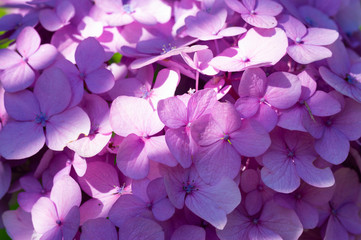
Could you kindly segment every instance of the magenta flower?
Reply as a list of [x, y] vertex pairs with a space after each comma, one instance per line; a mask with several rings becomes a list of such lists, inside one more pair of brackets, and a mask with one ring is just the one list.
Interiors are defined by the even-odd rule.
[[216, 102], [215, 93], [213, 90], [201, 90], [191, 96], [185, 95], [170, 98], [160, 101], [158, 105], [158, 114], [161, 121], [169, 128], [166, 132], [165, 137], [166, 142], [170, 150], [173, 155], [181, 165], [182, 167], [186, 168], [190, 167], [192, 163], [192, 159], [197, 147], [191, 135], [191, 130], [192, 123], [204, 114], [208, 113]]
[[294, 211], [280, 206], [273, 201], [267, 201], [258, 215], [249, 215], [244, 207], [239, 207], [228, 216], [229, 219], [226, 226], [223, 230], [217, 230], [218, 237], [222, 240], [231, 240], [266, 239], [275, 239], [279, 240], [283, 239], [292, 240], [296, 240], [302, 234], [303, 230], [302, 225]]
[[[217, 103], [212, 109], [212, 113], [202, 116], [191, 125], [191, 135], [201, 148], [195, 154], [194, 160], [195, 166], [201, 177], [205, 182], [217, 182], [223, 177], [235, 178], [239, 172], [241, 165], [240, 155], [251, 157], [259, 156], [265, 152], [271, 143], [268, 133], [263, 127], [256, 122], [249, 120], [242, 120], [232, 104], [228, 103]], [[223, 162], [218, 160], [223, 158]]]
[[224, 177], [215, 183], [210, 185], [205, 183], [200, 177], [193, 165], [191, 168], [185, 169], [178, 167], [170, 169], [168, 171], [164, 178], [165, 187], [168, 194], [169, 199], [176, 208], [181, 209], [186, 205], [193, 213], [211, 224], [218, 229], [223, 229], [227, 222], [227, 215], [234, 210], [241, 200], [241, 195], [236, 183], [228, 177]]
[[300, 21], [293, 17], [289, 15], [282, 15], [279, 19], [279, 25], [286, 31], [287, 37], [294, 42], [288, 46], [287, 50], [287, 54], [294, 60], [299, 63], [304, 64], [312, 63], [312, 62], [324, 59], [332, 56], [332, 52], [327, 48], [323, 46], [329, 45], [336, 41], [339, 36], [338, 32], [334, 30], [330, 29], [318, 28], [306, 28]]
[[117, 155], [117, 165], [123, 174], [134, 179], [141, 179], [147, 177], [149, 170], [149, 159], [170, 166], [174, 166], [178, 164], [169, 150], [164, 135], [158, 136], [153, 136], [164, 128], [164, 124], [160, 121], [156, 111], [154, 111], [146, 99], [124, 96], [120, 96], [113, 101], [110, 112], [110, 122], [115, 133], [126, 138], [121, 142]]
[[35, 70], [42, 70], [49, 66], [54, 60], [58, 53], [55, 47], [49, 44], [40, 45], [41, 40], [39, 35], [33, 27], [25, 27], [20, 33], [16, 41], [16, 46], [17, 52], [7, 49], [0, 49], [0, 77], [3, 88], [8, 92], [16, 92], [24, 89], [32, 85], [35, 79], [36, 74]]
[[274, 1], [270, 0], [225, 0], [226, 4], [234, 11], [240, 13], [243, 20], [249, 24], [259, 28], [273, 28], [277, 25], [277, 21], [275, 17], [282, 12], [283, 8], [280, 4]]
[[[284, 31], [278, 28], [270, 29], [259, 29], [251, 28], [245, 35], [245, 36], [238, 41], [238, 47], [231, 47], [226, 49], [220, 54], [211, 60], [209, 64], [219, 70], [231, 72], [243, 71], [248, 68], [258, 66], [267, 66], [276, 64], [286, 53], [286, 49], [288, 45], [286, 35]], [[274, 46], [273, 48], [269, 48], [269, 46]]]
[[55, 182], [50, 194], [50, 198], [42, 197], [35, 203], [31, 211], [33, 225], [36, 232], [42, 235], [41, 239], [47, 240], [56, 239], [73, 239], [73, 238], [78, 230], [80, 217], [79, 212], [79, 206], [81, 202], [81, 190], [75, 180], [68, 176], [64, 176], [56, 181]]
[[120, 227], [130, 218], [139, 216], [160, 221], [165, 221], [169, 219], [174, 215], [175, 209], [168, 197], [164, 184], [163, 178], [157, 178], [149, 182], [149, 179], [145, 179], [138, 181], [133, 181], [132, 186], [132, 194], [128, 194], [120, 196], [118, 200], [114, 204], [109, 213], [109, 218], [115, 225]]
[[243, 74], [238, 89], [238, 93], [240, 97], [235, 104], [237, 110], [243, 118], [249, 118], [251, 117], [261, 124], [269, 133], [276, 125], [278, 121], [278, 115], [275, 109], [287, 109], [293, 106], [299, 98], [301, 93], [301, 83], [296, 75], [285, 72], [275, 72], [267, 77], [263, 70], [260, 68], [255, 68], [251, 69], [247, 69]]
[[269, 187], [278, 192], [285, 193], [290, 193], [297, 189], [300, 185], [300, 179], [313, 186], [318, 187], [331, 187], [334, 183], [334, 178], [331, 170], [328, 168], [321, 169], [314, 166], [313, 163], [318, 156], [313, 148], [313, 138], [309, 135], [305, 133], [294, 131], [283, 131], [280, 129], [275, 129], [271, 134], [272, 142], [271, 146], [261, 158], [264, 166], [261, 171], [261, 176], [264, 183]]
[[19, 159], [28, 157], [33, 155], [41, 149], [45, 143], [50, 149], [59, 151], [63, 150], [67, 143], [76, 139], [81, 133], [88, 134], [90, 126], [90, 122], [86, 113], [78, 107], [67, 108], [72, 96], [71, 89], [68, 80], [62, 71], [56, 68], [45, 70], [37, 81], [34, 87], [34, 93], [27, 90], [15, 93], [5, 93], [5, 106], [10, 116], [15, 120], [6, 124], [0, 133], [0, 152], [3, 157], [10, 159]]

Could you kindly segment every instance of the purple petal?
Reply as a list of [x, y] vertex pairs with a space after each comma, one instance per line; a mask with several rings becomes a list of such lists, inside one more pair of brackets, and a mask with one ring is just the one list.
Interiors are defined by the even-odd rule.
[[45, 138], [42, 126], [34, 122], [12, 122], [5, 125], [0, 132], [0, 153], [4, 158], [9, 159], [21, 159], [29, 157], [37, 153], [43, 146], [45, 142]]
[[336, 216], [331, 215], [329, 219], [328, 220], [327, 225], [325, 231], [325, 239], [335, 240], [340, 239], [348, 239], [349, 237], [349, 235], [347, 231], [343, 226], [340, 221]]
[[4, 163], [0, 161], [0, 195], [0, 199], [6, 194], [10, 186], [11, 180], [11, 170], [10, 166], [6, 163]]
[[168, 147], [171, 153], [175, 158], [181, 165], [182, 167], [186, 168], [190, 167], [192, 163], [191, 156], [193, 152], [193, 146], [194, 144], [191, 138], [190, 133], [186, 128], [182, 127], [181, 128], [175, 129], [169, 129], [166, 131], [165, 138]]
[[0, 69], [3, 70], [14, 66], [22, 62], [23, 62], [21, 56], [14, 51], [4, 48], [5, 49], [0, 49]]
[[82, 109], [78, 107], [74, 107], [65, 111], [60, 114], [52, 116], [46, 124], [46, 143], [49, 148], [53, 150], [62, 151], [65, 146], [70, 142], [76, 140], [80, 134], [88, 134], [90, 129], [90, 121], [86, 113]]
[[16, 120], [21, 121], [34, 121], [36, 117], [40, 112], [39, 104], [33, 93], [27, 90], [25, 90], [15, 93], [11, 93], [5, 92], [4, 98], [4, 102], [6, 110], [9, 115]]
[[[79, 68], [80, 72], [85, 73], [83, 74], [89, 73], [101, 67], [104, 62], [105, 62], [106, 58], [105, 53], [103, 48], [98, 41], [94, 38], [88, 38], [84, 40], [83, 40], [78, 46], [75, 53], [75, 57], [76, 63]], [[88, 50], [91, 49], [91, 51]]]
[[259, 106], [259, 110], [256, 114], [252, 116], [251, 120], [252, 120], [256, 121], [262, 125], [264, 129], [268, 132], [272, 131], [277, 124], [278, 120], [278, 116], [274, 109], [273, 109], [268, 105], [264, 104], [260, 104]]
[[18, 195], [17, 200], [19, 204], [19, 205], [23, 210], [30, 213], [34, 205], [42, 195], [40, 192], [35, 192], [37, 193], [31, 192], [20, 192]]
[[201, 116], [206, 113], [206, 111], [210, 109], [216, 102], [216, 95], [214, 91], [210, 89], [208, 90], [202, 90], [197, 92], [189, 99], [187, 107], [188, 107], [187, 114], [188, 112], [188, 121], [191, 122], [197, 119]]
[[63, 218], [62, 224], [63, 223], [62, 227], [62, 231], [63, 239], [74, 239], [75, 236], [78, 231], [79, 226], [80, 222], [80, 215], [79, 208], [78, 206], [74, 206], [69, 210], [68, 214]]
[[152, 240], [164, 240], [164, 233], [162, 228], [159, 224], [152, 220], [138, 217], [135, 217], [126, 222], [122, 227], [122, 231], [119, 232], [119, 240], [130, 240], [128, 239], [137, 240], [145, 240], [143, 239]]
[[134, 134], [130, 134], [123, 140], [119, 147], [116, 160], [118, 168], [122, 171], [123, 174], [134, 179], [142, 179], [148, 175], [149, 169], [149, 160], [147, 156], [147, 152], [145, 150], [145, 144], [143, 140]]
[[300, 44], [296, 45], [291, 45], [287, 48], [287, 52], [290, 57], [297, 62], [301, 64], [307, 64], [327, 58], [331, 57], [332, 53], [328, 48], [321, 46], [303, 44]]
[[288, 108], [295, 104], [298, 100], [300, 96], [301, 92], [301, 83], [296, 75], [291, 74], [286, 72], [276, 72], [271, 74], [268, 78], [268, 86], [265, 95], [266, 100], [275, 108], [284, 109]]
[[35, 29], [31, 27], [25, 27], [20, 33], [16, 41], [17, 49], [22, 56], [22, 57], [27, 58], [34, 54], [36, 52], [40, 45], [41, 40], [39, 35]]
[[92, 219], [85, 222], [82, 226], [82, 233], [80, 239], [81, 240], [93, 239], [96, 240], [118, 240], [118, 235], [115, 227], [108, 219], [102, 218], [98, 218], [96, 219]]
[[308, 32], [307, 33], [302, 39], [303, 40], [305, 44], [318, 45], [329, 45], [336, 41], [339, 36], [338, 32], [334, 30], [330, 29], [318, 28], [308, 28]]
[[33, 235], [34, 229], [31, 218], [31, 214], [23, 211], [20, 207], [16, 210], [12, 211], [10, 210], [3, 212], [2, 217], [7, 234], [13, 239], [17, 239], [22, 240], [31, 239], [32, 235]]
[[249, 118], [253, 116], [257, 113], [259, 109], [260, 103], [259, 99], [254, 97], [241, 97], [236, 101], [235, 106], [236, 110], [239, 112], [242, 118]]
[[190, 225], [182, 225], [174, 231], [172, 235], [171, 240], [187, 240], [191, 239], [196, 240], [206, 240], [206, 231], [202, 228], [198, 226]]
[[101, 68], [94, 71], [93, 71], [86, 76], [85, 81], [89, 90], [94, 93], [98, 93], [97, 94], [106, 92], [110, 90], [114, 85], [115, 80], [113, 75], [110, 70], [103, 68]]
[[164, 198], [160, 200], [153, 204], [152, 209], [153, 214], [155, 219], [156, 219], [159, 221], [165, 221], [171, 218], [173, 215], [175, 211], [175, 208], [168, 198]]
[[344, 134], [341, 133], [338, 129], [332, 128], [325, 128], [325, 130], [322, 138], [315, 141], [315, 149], [320, 156], [327, 161], [331, 163], [336, 165], [342, 163], [347, 158], [349, 151], [350, 145], [349, 141]]
[[52, 45], [48, 44], [44, 44], [39, 47], [39, 48], [33, 55], [29, 57], [28, 62], [31, 67], [37, 70], [41, 70], [44, 69], [53, 63], [58, 54], [58, 52], [56, 48]]
[[316, 116], [329, 116], [334, 115], [340, 111], [341, 111], [341, 106], [339, 102], [334, 98], [325, 92], [321, 91], [316, 91], [314, 95], [312, 95], [312, 97], [307, 100], [307, 103], [310, 109], [312, 114]]
[[267, 85], [267, 78], [265, 72], [260, 68], [252, 68], [245, 70], [242, 76], [238, 89], [238, 93], [240, 97], [262, 97], [265, 93]]
[[361, 118], [361, 104], [354, 101], [350, 99], [345, 99], [346, 104], [343, 110], [333, 118], [332, 122], [332, 126], [333, 126], [342, 132], [348, 139], [352, 141], [356, 140], [361, 137], [361, 128], [360, 130], [358, 126], [360, 126]]
[[48, 117], [63, 112], [69, 104], [71, 99], [71, 88], [68, 80], [65, 74], [60, 69], [56, 68], [52, 68], [44, 71], [37, 81], [34, 88], [34, 93], [39, 102], [41, 111]]
[[279, 154], [277, 157], [274, 153], [272, 157], [269, 152], [266, 159], [264, 155], [263, 158], [264, 164], [266, 160], [267, 165], [272, 165], [268, 167], [263, 167], [261, 171], [261, 176], [264, 183], [269, 187], [274, 190], [278, 192], [285, 193], [290, 193], [297, 189], [300, 185], [300, 179], [293, 164], [286, 159], [284, 160], [280, 160], [276, 159], [276, 157], [280, 159], [285, 158], [283, 154]]
[[310, 162], [303, 160], [302, 161], [300, 156], [300, 160], [296, 162], [296, 167], [297, 173], [300, 177], [302, 179], [307, 183], [313, 186], [321, 188], [330, 187], [335, 184], [335, 180], [333, 174], [330, 168], [326, 168], [322, 169], [316, 167]]
[[361, 234], [361, 221], [360, 216], [356, 213], [358, 213], [358, 208], [355, 204], [352, 203], [346, 204], [337, 210], [337, 216], [340, 221], [347, 231], [351, 233], [356, 235]]
[[317, 209], [308, 203], [303, 201], [298, 201], [296, 205], [296, 209], [295, 210], [302, 224], [305, 229], [312, 229], [316, 227], [318, 223], [319, 219], [318, 213]]
[[268, 133], [262, 126], [255, 122], [251, 121], [243, 120], [242, 124], [240, 129], [230, 135], [230, 140], [232, 145], [241, 155], [249, 157], [253, 157], [258, 156], [262, 154], [270, 147], [271, 141]]
[[276, 27], [277, 23], [277, 21], [275, 17], [271, 16], [267, 16], [259, 14], [242, 14], [242, 19], [249, 24], [256, 27], [261, 28], [266, 28], [268, 29]]
[[56, 8], [56, 13], [59, 17], [63, 23], [67, 23], [74, 15], [75, 13], [75, 9], [71, 1], [63, 1], [59, 3]]
[[39, 20], [42, 26], [47, 30], [53, 32], [59, 29], [63, 26], [63, 22], [62, 21], [59, 17], [54, 10], [49, 9], [45, 9], [39, 12]]

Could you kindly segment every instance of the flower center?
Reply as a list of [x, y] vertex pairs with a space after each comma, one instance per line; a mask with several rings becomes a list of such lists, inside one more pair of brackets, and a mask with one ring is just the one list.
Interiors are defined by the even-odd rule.
[[297, 37], [295, 41], [295, 42], [299, 44], [303, 44], [303, 42], [301, 38], [299, 37]]
[[350, 75], [351, 74], [346, 74], [346, 77], [344, 78], [345, 80], [346, 81], [351, 84], [355, 83], [355, 79], [356, 81], [355, 77]]
[[255, 15], [256, 14], [255, 10], [251, 10], [250, 13], [251, 15]]
[[170, 43], [168, 45], [164, 44], [162, 45], [162, 49], [160, 50], [162, 50], [161, 54], [165, 54], [172, 50], [176, 49], [176, 46], [175, 46]]
[[198, 190], [195, 185], [194, 182], [194, 180], [190, 181], [192, 182], [188, 181], [185, 184], [183, 181], [183, 189], [186, 193], [187, 194], [191, 194], [194, 190]]
[[60, 226], [62, 223], [60, 220], [56, 220], [56, 224]]
[[37, 115], [35, 119], [35, 122], [42, 125], [44, 128], [46, 125], [46, 121], [47, 123], [48, 117], [43, 113], [41, 113]]
[[128, 14], [134, 13], [135, 11], [130, 4], [126, 4], [124, 5], [123, 6], [123, 11]]
[[254, 218], [252, 221], [253, 224], [257, 225], [259, 223], [259, 219], [258, 218]]

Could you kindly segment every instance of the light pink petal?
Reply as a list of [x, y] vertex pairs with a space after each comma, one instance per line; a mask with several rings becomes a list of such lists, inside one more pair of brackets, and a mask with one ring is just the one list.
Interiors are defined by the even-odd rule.
[[62, 221], [62, 231], [63, 239], [74, 239], [75, 236], [78, 231], [79, 226], [80, 222], [80, 214], [79, 207], [77, 206], [73, 206], [69, 211], [68, 213]]
[[290, 15], [283, 14], [278, 20], [279, 25], [284, 29], [288, 37], [294, 41], [296, 41], [297, 38], [301, 38], [302, 39], [307, 33], [307, 29], [302, 23], [302, 22], [295, 18]]
[[176, 166], [178, 163], [170, 151], [165, 140], [165, 136], [164, 135], [162, 136], [155, 136], [150, 138], [145, 141], [145, 150], [149, 159], [166, 165], [172, 167]]
[[35, 73], [29, 66], [29, 65], [22, 61], [22, 62], [9, 68], [0, 73], [0, 77], [3, 88], [8, 92], [16, 92], [24, 89], [32, 85], [35, 79]]
[[85, 222], [82, 226], [82, 231], [81, 235], [80, 240], [86, 240], [90, 239], [99, 240], [118, 240], [118, 236], [117, 231], [115, 227], [108, 219], [102, 218], [98, 218], [96, 219], [92, 219]]
[[241, 195], [237, 185], [234, 181], [229, 178], [224, 177], [213, 186], [205, 186], [193, 194], [186, 197], [185, 203], [188, 208], [194, 213], [208, 222], [218, 229], [222, 229], [225, 227], [227, 220], [226, 214], [228, 214], [234, 210], [241, 200]]
[[14, 51], [10, 50], [11, 49], [3, 48], [5, 49], [0, 49], [0, 69], [3, 70], [11, 67], [22, 62], [22, 60], [21, 56]]
[[336, 41], [339, 36], [338, 32], [334, 30], [330, 29], [318, 28], [308, 28], [308, 32], [307, 33], [302, 39], [302, 40], [305, 44], [318, 45], [329, 45]]
[[242, 76], [238, 89], [238, 93], [240, 97], [262, 97], [265, 93], [267, 86], [267, 78], [265, 72], [260, 68], [252, 68], [245, 70]]
[[63, 26], [64, 23], [62, 21], [59, 17], [54, 10], [49, 9], [45, 9], [39, 12], [39, 20], [43, 27], [47, 30], [53, 32], [59, 29]]
[[[208, 183], [212, 182], [213, 183], [218, 182], [221, 178], [226, 176], [231, 178], [235, 178], [239, 172], [241, 166], [240, 157], [239, 153], [235, 150], [233, 146], [226, 141], [220, 140], [220, 141], [211, 145], [205, 147], [201, 147], [195, 155], [194, 160], [195, 166], [199, 174], [204, 181]], [[223, 161], [219, 161], [219, 159], [223, 159]]]
[[72, 142], [68, 143], [67, 146], [78, 154], [83, 157], [92, 157], [96, 155], [101, 152], [103, 148], [107, 145], [111, 137], [111, 134], [104, 135], [99, 133], [100, 134], [95, 134], [88, 137], [84, 137]]
[[244, 61], [243, 62], [241, 53], [238, 48], [233, 47], [225, 49], [222, 53], [221, 53], [212, 59], [208, 64], [215, 68], [222, 71], [232, 72], [236, 72], [244, 70], [248, 65], [248, 61]]
[[41, 111], [48, 117], [59, 113], [64, 111], [69, 104], [71, 99], [72, 95], [70, 84], [66, 75], [58, 68], [52, 68], [44, 71], [42, 75], [38, 79], [35, 85], [34, 89], [34, 93], [39, 102]]
[[268, 78], [268, 86], [265, 95], [266, 100], [274, 107], [281, 109], [285, 109], [290, 107], [296, 103], [299, 99], [301, 92], [301, 83], [296, 75], [290, 73], [284, 72], [276, 72], [271, 74]]
[[171, 153], [175, 158], [181, 165], [182, 167], [187, 168], [191, 166], [192, 162], [192, 145], [194, 145], [190, 135], [189, 130], [187, 133], [187, 129], [183, 127], [176, 129], [169, 129], [166, 131], [165, 138], [168, 147]]
[[173, 215], [175, 211], [175, 208], [168, 198], [164, 198], [160, 200], [153, 204], [152, 209], [153, 214], [155, 219], [156, 219], [159, 221], [165, 221], [171, 218]]
[[29, 57], [36, 52], [40, 45], [41, 40], [39, 35], [36, 30], [32, 27], [25, 27], [20, 33], [18, 37], [17, 38], [16, 43], [17, 49], [21, 55], [25, 58]]
[[171, 240], [187, 240], [191, 239], [196, 240], [206, 240], [206, 232], [202, 227], [191, 225], [182, 225], [174, 231], [172, 235]]
[[110, 123], [115, 133], [121, 136], [125, 137], [132, 133], [142, 136], [144, 134], [148, 134], [148, 125], [153, 124], [158, 125], [162, 128], [157, 127], [151, 130], [155, 133], [154, 131], [158, 132], [164, 127], [158, 124], [160, 121], [158, 117], [152, 118], [155, 113], [149, 103], [145, 99], [133, 97], [123, 96], [118, 96], [113, 102], [111, 106], [110, 113]]
[[259, 107], [259, 111], [250, 119], [253, 120], [254, 120], [261, 124], [264, 128], [265, 130], [269, 132], [272, 131], [277, 124], [278, 120], [278, 116], [274, 109], [273, 109], [269, 106], [265, 104], [260, 104]]
[[202, 90], [197, 92], [193, 95], [191, 97], [188, 102], [187, 108], [188, 117], [188, 121], [191, 122], [197, 119], [201, 116], [206, 113], [207, 110], [210, 110], [217, 101], [215, 92], [210, 89], [206, 89], [208, 90]]
[[4, 97], [4, 102], [6, 110], [9, 115], [16, 120], [21, 121], [34, 121], [36, 117], [40, 112], [39, 104], [33, 93], [27, 90], [25, 90], [15, 93], [11, 93], [5, 92]]
[[317, 87], [317, 84], [314, 78], [313, 73], [311, 73], [311, 71], [304, 70], [306, 71], [303, 71], [297, 75], [299, 79], [301, 82], [302, 87], [301, 92], [300, 100], [305, 100], [312, 96], [315, 92]]
[[12, 122], [5, 125], [0, 132], [0, 153], [4, 158], [9, 159], [21, 159], [29, 157], [37, 153], [43, 146], [45, 142], [45, 138], [42, 126], [34, 122]]
[[130, 134], [123, 140], [119, 147], [116, 160], [118, 168], [122, 171], [123, 174], [134, 179], [141, 179], [145, 178], [148, 174], [149, 170], [149, 160], [147, 156], [147, 152], [145, 150], [145, 144], [143, 140], [134, 134]]
[[76, 140], [80, 134], [88, 134], [90, 129], [90, 122], [89, 118], [85, 112], [79, 107], [75, 107], [65, 111], [60, 114], [52, 116], [48, 121], [46, 125], [46, 143], [49, 148], [53, 150], [60, 151], [70, 142]]
[[103, 26], [102, 22], [94, 20], [94, 19], [88, 16], [85, 16], [80, 23], [79, 23], [77, 28], [80, 34], [85, 38], [92, 37], [99, 38], [103, 33]]
[[245, 28], [241, 27], [230, 27], [223, 29], [217, 34], [224, 37], [228, 37], [235, 36], [239, 35], [247, 31]]
[[87, 169], [87, 163], [85, 159], [81, 157], [77, 154], [75, 152], [72, 165], [77, 175], [80, 177], [84, 176], [85, 173]]
[[52, 45], [48, 44], [44, 44], [39, 47], [39, 48], [33, 55], [29, 57], [28, 62], [31, 67], [37, 70], [41, 70], [44, 69], [53, 63], [58, 54], [58, 52], [56, 48]]
[[115, 168], [111, 165], [107, 163], [98, 161], [97, 161], [87, 163], [87, 170], [84, 176], [78, 178], [78, 181], [83, 191], [93, 198], [101, 198], [107, 195], [117, 186], [119, 187], [119, 182], [118, 175]]
[[347, 139], [345, 135], [341, 133], [338, 129], [332, 128], [326, 128], [325, 130], [322, 138], [315, 141], [315, 149], [320, 156], [327, 161], [331, 163], [336, 165], [342, 163], [347, 158], [350, 146], [349, 140]]
[[107, 69], [103, 68], [101, 68], [94, 71], [93, 71], [86, 76], [85, 81], [89, 90], [94, 93], [98, 93], [97, 94], [106, 92], [110, 90], [114, 85], [115, 82], [113, 74]]
[[50, 199], [45, 197], [41, 197], [34, 205], [31, 211], [32, 220], [34, 227], [35, 231], [39, 233], [45, 233], [58, 226], [56, 222], [59, 219], [55, 205]]
[[6, 163], [0, 162], [0, 199], [5, 195], [8, 190], [10, 186], [11, 180], [11, 170], [10, 166]]
[[81, 191], [79, 186], [76, 181], [72, 178], [68, 176], [65, 176], [60, 178], [55, 181], [52, 189], [50, 194], [50, 198], [54, 203], [56, 205], [58, 216], [62, 219], [66, 217], [71, 209], [75, 206], [79, 207], [81, 202]]
[[179, 72], [174, 70], [168, 69], [162, 69], [158, 74], [154, 85], [152, 91], [151, 96], [150, 98], [154, 108], [156, 108], [159, 101], [159, 100], [174, 96], [175, 91], [178, 85], [180, 80], [180, 76]]
[[341, 106], [339, 102], [334, 98], [327, 93], [322, 91], [316, 91], [312, 97], [307, 100], [307, 103], [310, 109], [312, 114], [318, 116], [329, 116], [334, 115], [340, 111], [341, 111]]
[[13, 239], [24, 240], [31, 239], [32, 235], [33, 235], [34, 229], [31, 218], [31, 214], [24, 211], [20, 208], [16, 209], [18, 210], [9, 210], [2, 213], [2, 219], [8, 235]]
[[251, 121], [244, 120], [242, 123], [241, 128], [234, 132], [230, 136], [230, 140], [233, 146], [241, 155], [249, 157], [255, 157], [260, 155], [264, 153], [269, 147], [271, 143], [271, 140], [267, 131], [259, 124], [255, 122]]
[[119, 240], [143, 240], [145, 239], [150, 240], [164, 240], [164, 233], [162, 228], [159, 224], [152, 220], [138, 217], [135, 217], [126, 222], [122, 227], [122, 231], [119, 232]]
[[207, 146], [221, 140], [224, 136], [224, 133], [220, 127], [210, 114], [208, 114], [203, 116], [193, 123], [192, 122], [191, 129], [191, 134], [193, 138], [199, 145], [203, 146]]
[[267, 16], [260, 14], [242, 14], [242, 19], [249, 24], [256, 27], [261, 28], [273, 28], [277, 25], [277, 21], [275, 17], [271, 16]]
[[267, 0], [259, 0], [255, 2], [257, 2], [256, 9], [257, 13], [260, 14], [268, 16], [275, 16], [281, 13], [283, 9], [282, 5], [276, 2], [277, 1]]
[[157, 111], [160, 119], [167, 127], [175, 129], [186, 125], [188, 121], [187, 116], [187, 111], [186, 106], [179, 98], [175, 97], [171, 97], [163, 100], [160, 100], [157, 107]]
[[61, 228], [57, 226], [53, 228], [47, 232], [41, 235], [41, 239], [48, 240], [62, 240], [62, 235]]
[[76, 63], [79, 68], [80, 72], [85, 73], [83, 74], [89, 73], [101, 67], [104, 62], [105, 62], [106, 58], [105, 53], [103, 48], [98, 41], [94, 38], [90, 37], [82, 41], [78, 46], [75, 52], [75, 57]]
[[241, 2], [242, 1], [234, 0], [225, 0], [225, 2], [228, 6], [230, 8], [234, 11], [242, 14], [247, 13], [248, 13], [248, 11], [245, 7]]
[[326, 47], [313, 45], [302, 44], [298, 44], [296, 45], [292, 45], [287, 48], [287, 52], [290, 57], [297, 62], [301, 64], [307, 64], [327, 58], [331, 57], [332, 56], [332, 52], [328, 49]]

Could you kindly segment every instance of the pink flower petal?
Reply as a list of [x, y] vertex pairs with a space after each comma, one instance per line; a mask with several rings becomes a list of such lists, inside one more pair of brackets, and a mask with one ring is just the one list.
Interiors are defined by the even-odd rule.
[[189, 132], [187, 132], [186, 128], [181, 127], [183, 128], [173, 129], [169, 129], [166, 131], [165, 138], [168, 147], [171, 153], [180, 164], [182, 167], [186, 168], [190, 167], [192, 163], [192, 159], [193, 147], [194, 144], [192, 140]]
[[318, 45], [329, 45], [336, 41], [339, 36], [338, 32], [334, 30], [330, 29], [318, 28], [308, 28], [308, 32], [307, 33], [302, 39], [303, 40], [305, 44]]
[[28, 62], [31, 67], [37, 70], [41, 70], [44, 69], [53, 63], [58, 54], [58, 52], [56, 48], [52, 45], [48, 44], [44, 44], [39, 47], [39, 48], [33, 55], [29, 57]]
[[152, 103], [153, 107], [156, 108], [159, 101], [159, 100], [174, 96], [175, 91], [179, 83], [180, 79], [180, 73], [177, 71], [169, 69], [162, 69], [158, 74], [154, 85], [152, 91], [150, 98]]
[[46, 143], [49, 148], [53, 150], [62, 151], [65, 146], [70, 142], [76, 140], [80, 134], [88, 134], [90, 129], [90, 121], [86, 113], [82, 109], [78, 107], [74, 107], [65, 111], [60, 114], [52, 116], [48, 121], [46, 125]]
[[334, 115], [339, 112], [341, 111], [341, 106], [339, 102], [334, 98], [325, 92], [321, 91], [316, 91], [312, 97], [307, 100], [307, 103], [310, 109], [312, 114], [318, 116], [329, 116]]
[[16, 92], [24, 89], [32, 85], [35, 79], [35, 73], [23, 60], [19, 63], [11, 67], [6, 69], [0, 73], [0, 77], [3, 88], [8, 92]]
[[81, 156], [86, 158], [95, 156], [96, 155], [102, 151], [102, 150], [108, 143], [111, 138], [111, 134], [104, 135], [102, 134], [93, 134], [92, 136], [86, 137], [81, 138], [75, 141], [73, 141], [67, 144], [67, 147], [71, 149]]
[[165, 136], [164, 135], [162, 136], [155, 136], [150, 138], [145, 141], [145, 150], [149, 159], [166, 165], [172, 167], [176, 166], [178, 163], [169, 150], [165, 140]]
[[145, 178], [148, 174], [149, 170], [149, 160], [147, 156], [147, 152], [145, 150], [145, 144], [143, 140], [134, 134], [130, 134], [123, 140], [119, 147], [118, 153], [116, 159], [118, 168], [122, 171], [123, 174], [134, 179], [141, 179]]
[[31, 239], [32, 235], [33, 235], [34, 229], [31, 218], [31, 214], [23, 211], [20, 207], [16, 210], [10, 210], [3, 212], [2, 217], [3, 222], [6, 229], [7, 234], [13, 239], [25, 240], [30, 239]]
[[39, 35], [35, 29], [31, 27], [25, 27], [20, 33], [16, 41], [17, 49], [22, 56], [22, 57], [27, 58], [34, 54], [36, 52], [40, 45], [41, 40]]
[[0, 49], [0, 69], [3, 70], [14, 66], [22, 62], [24, 62], [23, 61], [20, 55], [16, 53], [16, 52], [6, 48], [2, 49]]
[[160, 119], [167, 127], [175, 129], [186, 125], [188, 121], [187, 116], [187, 111], [186, 106], [179, 98], [175, 97], [171, 97], [166, 99], [160, 100], [157, 107], [157, 111]]
[[34, 122], [12, 122], [5, 125], [0, 132], [0, 153], [4, 158], [9, 159], [21, 159], [29, 157], [37, 153], [43, 146], [45, 142], [45, 138], [42, 126]]
[[245, 70], [242, 76], [238, 89], [238, 93], [240, 97], [262, 97], [265, 93], [267, 86], [267, 80], [268, 82], [265, 72], [260, 68], [251, 68], [246, 70]]
[[56, 206], [58, 215], [60, 219], [66, 218], [66, 217], [71, 209], [75, 206], [79, 207], [81, 202], [81, 191], [79, 186], [76, 181], [72, 178], [68, 176], [65, 176], [60, 178], [55, 181], [52, 189], [50, 194], [50, 198], [54, 203]]
[[31, 211], [32, 220], [34, 227], [35, 231], [39, 233], [45, 233], [49, 231], [54, 228], [58, 227], [56, 221], [59, 220], [55, 204], [48, 198], [44, 197], [41, 197], [34, 205]]

